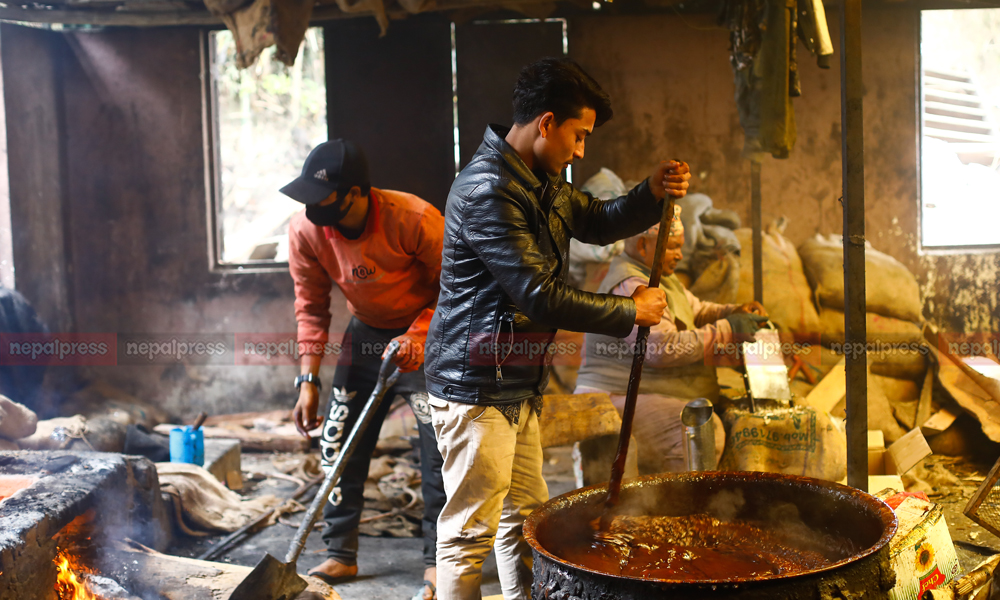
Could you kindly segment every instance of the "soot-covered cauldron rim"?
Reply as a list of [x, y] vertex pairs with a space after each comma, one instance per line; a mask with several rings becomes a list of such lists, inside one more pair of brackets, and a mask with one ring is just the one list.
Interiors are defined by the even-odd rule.
[[794, 485], [839, 497], [856, 506], [865, 508], [878, 518], [883, 527], [882, 535], [873, 545], [851, 556], [825, 566], [778, 577], [735, 577], [726, 579], [698, 580], [642, 579], [599, 571], [567, 561], [553, 554], [541, 545], [537, 538], [538, 527], [550, 517], [568, 508], [583, 504], [597, 496], [604, 497], [607, 493], [607, 484], [600, 484], [574, 490], [550, 499], [529, 515], [524, 524], [524, 537], [534, 550], [548, 559], [567, 568], [615, 579], [661, 584], [665, 587], [699, 585], [728, 585], [792, 579], [820, 574], [831, 571], [873, 555], [889, 544], [897, 529], [898, 522], [895, 513], [885, 502], [874, 496], [855, 488], [832, 482], [808, 477], [766, 472], [716, 472], [666, 473], [639, 477], [623, 482], [622, 493], [627, 493], [630, 489], [654, 487], [665, 482], [688, 483], [705, 481], [723, 485], [727, 482], [744, 484], [765, 481]]

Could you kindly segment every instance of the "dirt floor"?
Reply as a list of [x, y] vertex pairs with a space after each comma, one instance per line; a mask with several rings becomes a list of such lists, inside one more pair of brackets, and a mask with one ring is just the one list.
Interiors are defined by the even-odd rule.
[[978, 524], [964, 514], [963, 510], [971, 497], [979, 487], [993, 465], [989, 463], [974, 462], [957, 457], [931, 456], [913, 470], [934, 488], [928, 494], [930, 500], [941, 505], [961, 564], [967, 573], [985, 558], [1000, 553], [1000, 538]]
[[[334, 587], [344, 600], [409, 600], [420, 587], [424, 568], [422, 554], [422, 538], [369, 537], [361, 536], [359, 542], [359, 576], [352, 581]], [[266, 552], [283, 561], [295, 531], [291, 526], [279, 523], [254, 535], [238, 546], [228, 551], [215, 560], [253, 567]], [[551, 495], [559, 495], [575, 488], [570, 447], [545, 450], [544, 473]], [[288, 497], [297, 486], [292, 482], [280, 479], [264, 479], [260, 481], [248, 480], [242, 494], [250, 496], [272, 494], [281, 497]], [[179, 537], [167, 553], [187, 557], [196, 557], [224, 536], [220, 535], [200, 538]], [[325, 547], [321, 539], [321, 531], [317, 530], [308, 537], [306, 546], [298, 562], [299, 572], [303, 573], [325, 560]], [[256, 472], [261, 473], [276, 472], [273, 466], [274, 455], [255, 453], [243, 453], [242, 466], [245, 473]], [[495, 561], [492, 554], [484, 566], [483, 596], [501, 594]], [[296, 524], [300, 522], [302, 513], [289, 516], [288, 521]]]
[[[951, 457], [930, 456], [912, 472], [919, 480], [907, 476], [907, 485], [926, 491], [931, 500], [942, 505], [963, 568], [968, 572], [986, 557], [1000, 552], [1000, 539], [965, 516], [962, 510], [992, 466]], [[420, 585], [423, 568], [420, 538], [371, 537], [362, 536], [360, 540], [359, 575], [355, 580], [334, 587], [344, 600], [403, 600], [411, 598]], [[267, 551], [282, 561], [295, 530], [291, 526], [279, 523], [251, 537], [219, 558], [223, 562], [253, 566]], [[552, 497], [574, 489], [572, 470], [571, 448], [546, 449], [544, 472]], [[280, 497], [288, 496], [297, 485], [289, 481], [270, 478], [247, 483], [243, 493], [249, 495], [273, 494]], [[169, 554], [193, 557], [199, 555], [223, 536], [201, 538], [179, 537]], [[301, 573], [324, 561], [325, 549], [318, 530], [309, 537], [306, 548], [298, 562]], [[272, 463], [275, 455], [244, 453], [242, 466], [245, 472], [276, 472]], [[483, 596], [500, 594], [495, 562], [492, 556], [484, 566]], [[301, 512], [287, 519], [296, 525], [301, 518]]]

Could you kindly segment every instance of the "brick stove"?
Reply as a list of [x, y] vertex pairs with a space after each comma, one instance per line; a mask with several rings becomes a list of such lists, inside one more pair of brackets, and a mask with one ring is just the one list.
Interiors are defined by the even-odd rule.
[[[154, 464], [144, 458], [93, 452], [23, 452], [0, 452], [0, 600], [57, 600], [55, 559], [59, 546], [74, 546], [83, 541], [90, 550], [82, 562], [101, 562], [103, 544], [128, 538], [160, 551], [169, 544], [169, 524], [161, 497]], [[100, 564], [93, 564], [93, 568], [104, 570]]]

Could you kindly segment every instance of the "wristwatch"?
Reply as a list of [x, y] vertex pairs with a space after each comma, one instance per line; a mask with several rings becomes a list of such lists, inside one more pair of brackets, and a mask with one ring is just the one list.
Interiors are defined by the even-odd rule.
[[300, 389], [303, 382], [307, 382], [311, 383], [315, 385], [318, 391], [321, 391], [322, 387], [319, 377], [310, 373], [297, 376], [294, 381], [294, 385], [296, 389]]

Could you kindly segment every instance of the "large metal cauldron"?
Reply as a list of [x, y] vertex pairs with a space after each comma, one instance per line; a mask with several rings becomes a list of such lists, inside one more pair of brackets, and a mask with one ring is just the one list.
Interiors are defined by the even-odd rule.
[[887, 598], [896, 578], [889, 564], [889, 542], [897, 528], [895, 514], [885, 503], [856, 489], [811, 478], [756, 472], [706, 472], [654, 475], [624, 483], [618, 513], [677, 517], [706, 513], [709, 506], [719, 506], [718, 497], [736, 497], [731, 514], [721, 520], [734, 519], [756, 521], [764, 528], [782, 528], [790, 518], [807, 527], [815, 539], [837, 548], [835, 562], [824, 567], [771, 578], [730, 578], [694, 581], [653, 580], [619, 576], [578, 566], [556, 556], [552, 549], [562, 547], [574, 536], [584, 543], [594, 533], [590, 523], [602, 514], [607, 486], [586, 487], [549, 500], [527, 518], [523, 532], [534, 553], [533, 600], [647, 600], [653, 598], [687, 599], [718, 598], [804, 600], [862, 599], [870, 600]]

